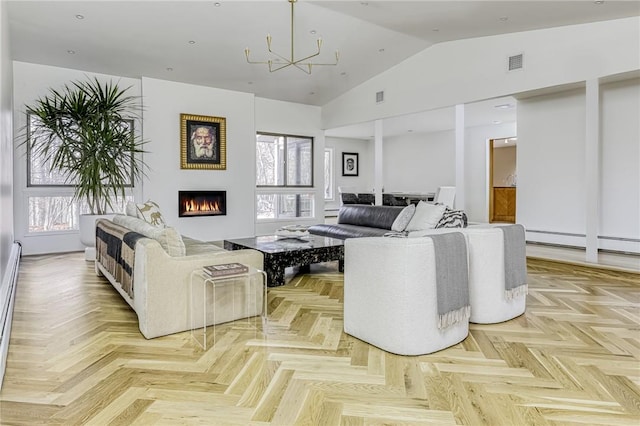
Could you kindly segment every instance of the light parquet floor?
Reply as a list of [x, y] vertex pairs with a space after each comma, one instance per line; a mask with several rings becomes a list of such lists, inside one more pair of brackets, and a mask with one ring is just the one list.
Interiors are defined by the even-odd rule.
[[269, 289], [269, 322], [264, 333], [242, 321], [216, 327], [214, 347], [204, 352], [192, 340], [188, 332], [146, 341], [138, 331], [135, 314], [107, 282], [93, 274], [92, 264], [84, 262], [81, 253], [22, 258], [6, 375], [0, 397], [0, 424], [7, 425], [58, 424], [130, 425], [163, 424], [243, 425], [598, 425], [640, 425], [640, 275], [536, 260], [528, 261], [530, 291], [526, 314], [511, 321], [493, 325], [471, 325], [469, 337], [454, 347], [427, 356], [405, 357], [389, 354], [345, 334], [342, 330], [343, 277], [332, 264], [312, 269], [312, 273], [293, 277], [286, 286]]

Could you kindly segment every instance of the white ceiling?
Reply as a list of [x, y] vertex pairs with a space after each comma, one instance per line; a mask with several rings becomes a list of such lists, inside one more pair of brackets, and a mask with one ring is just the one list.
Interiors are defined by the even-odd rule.
[[295, 7], [295, 39], [296, 57], [313, 53], [318, 35], [323, 38], [323, 51], [319, 58], [323, 62], [333, 61], [333, 51], [339, 50], [342, 58], [336, 67], [317, 67], [308, 75], [292, 67], [270, 74], [264, 65], [252, 65], [245, 63], [244, 48], [250, 47], [253, 59], [267, 59], [265, 37], [268, 32], [273, 36], [273, 49], [287, 56], [290, 42], [290, 6], [286, 0], [243, 1], [239, 0], [162, 1], [158, 0], [130, 1], [58, 1], [4, 0], [7, 5], [12, 56], [16, 60], [136, 78], [143, 76], [253, 93], [261, 97], [315, 105], [321, 105], [435, 43], [452, 40], [619, 18], [640, 15], [640, 1], [608, 1], [598, 4], [593, 1], [330, 1], [299, 0]]

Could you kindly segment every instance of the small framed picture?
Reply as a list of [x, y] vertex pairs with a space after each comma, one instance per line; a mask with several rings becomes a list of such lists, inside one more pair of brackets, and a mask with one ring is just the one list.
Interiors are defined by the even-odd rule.
[[209, 169], [226, 170], [226, 119], [222, 117], [215, 117], [184, 114], [180, 114], [180, 137], [181, 169]]
[[358, 169], [359, 165], [358, 160], [359, 153], [352, 153], [342, 152], [342, 176], [358, 176]]

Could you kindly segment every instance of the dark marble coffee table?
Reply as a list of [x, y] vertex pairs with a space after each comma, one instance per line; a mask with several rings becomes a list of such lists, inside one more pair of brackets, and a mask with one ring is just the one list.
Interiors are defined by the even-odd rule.
[[285, 267], [300, 266], [308, 268], [310, 264], [339, 260], [339, 270], [343, 272], [344, 252], [344, 240], [312, 235], [302, 238], [285, 238], [273, 236], [262, 236], [250, 238], [224, 240], [224, 248], [228, 250], [254, 249], [264, 253], [264, 270], [267, 275], [269, 287], [284, 285]]

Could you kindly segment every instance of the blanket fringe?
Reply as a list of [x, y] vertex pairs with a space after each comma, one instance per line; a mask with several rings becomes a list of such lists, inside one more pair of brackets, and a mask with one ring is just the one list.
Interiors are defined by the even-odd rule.
[[524, 284], [517, 287], [511, 289], [505, 290], [505, 298], [509, 301], [513, 300], [515, 298], [528, 294], [528, 284]]
[[471, 309], [470, 305], [467, 305], [455, 310], [450, 311], [443, 314], [439, 314], [438, 319], [438, 329], [442, 329], [446, 328], [455, 324], [469, 319], [470, 317]]

